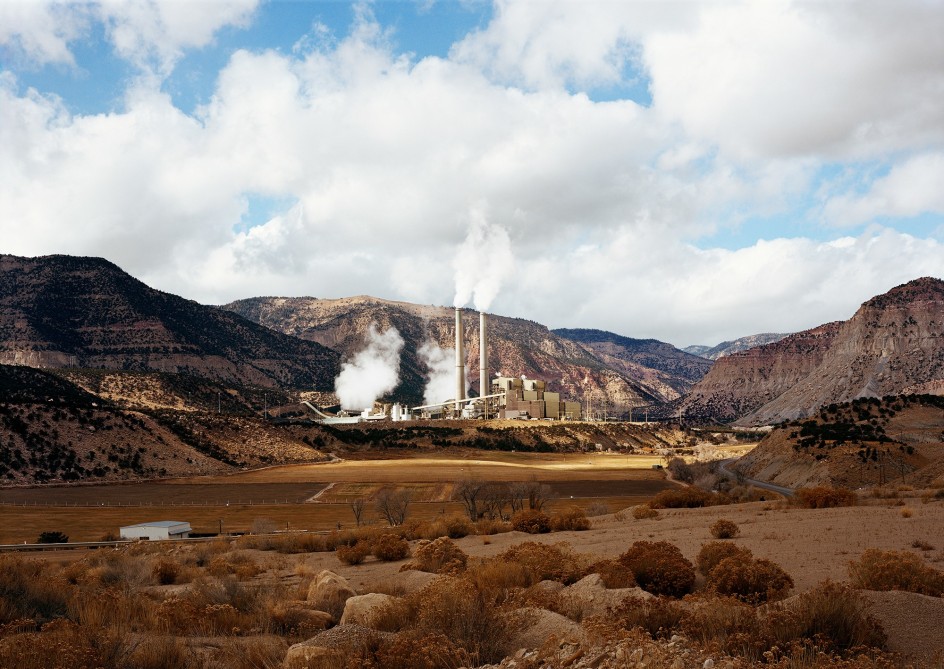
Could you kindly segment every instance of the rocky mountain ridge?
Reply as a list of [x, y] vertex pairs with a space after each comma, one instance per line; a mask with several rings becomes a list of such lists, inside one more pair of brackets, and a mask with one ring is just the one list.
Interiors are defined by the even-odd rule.
[[694, 345], [680, 349], [685, 352], [711, 360], [716, 360], [727, 355], [778, 341], [788, 336], [790, 333], [760, 333], [722, 342], [714, 346]]
[[63, 256], [28, 258], [0, 254], [0, 363], [56, 368], [75, 367], [186, 373], [218, 380], [261, 386], [300, 386], [329, 390], [339, 367], [339, 356], [332, 350], [314, 342], [300, 341], [263, 327], [233, 313], [152, 289], [104, 259]]
[[[571, 399], [580, 400], [589, 392], [600, 391], [615, 410], [676, 399], [707, 371], [709, 363], [683, 353], [662, 342], [634, 340], [603, 332], [614, 342], [610, 351], [567, 336], [565, 331], [555, 331], [529, 320], [489, 314], [489, 351], [490, 373], [549, 380], [552, 389]], [[338, 299], [261, 297], [237, 301], [223, 306], [266, 327], [330, 346], [348, 359], [364, 346], [364, 334], [372, 322], [381, 330], [395, 326], [406, 343], [401, 358], [400, 385], [392, 395], [414, 401], [421, 398], [428, 367], [419, 351], [425, 343], [432, 342], [441, 349], [454, 350], [454, 309], [390, 301], [364, 296]], [[463, 310], [467, 367], [470, 384], [475, 394], [479, 394], [479, 320], [477, 311]], [[632, 355], [620, 350], [633, 342], [641, 342]]]
[[913, 391], [933, 392], [944, 378], [944, 280], [926, 277], [906, 283], [868, 301], [847, 321], [830, 323], [789, 336], [777, 342], [720, 358], [709, 372], [680, 404], [684, 414], [697, 419], [753, 425], [770, 424], [804, 417], [826, 404], [866, 397], [879, 397]]

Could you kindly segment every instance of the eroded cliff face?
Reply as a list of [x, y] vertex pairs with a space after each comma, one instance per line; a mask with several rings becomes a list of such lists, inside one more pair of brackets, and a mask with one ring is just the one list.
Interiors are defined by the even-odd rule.
[[[427, 367], [418, 352], [425, 342], [432, 341], [443, 349], [454, 349], [454, 310], [449, 308], [389, 301], [361, 296], [334, 300], [311, 298], [253, 298], [232, 303], [224, 307], [278, 331], [327, 345], [349, 358], [364, 346], [364, 334], [372, 322], [381, 330], [395, 326], [405, 341], [401, 362], [401, 385], [393, 392], [399, 397], [421, 399], [427, 376]], [[591, 392], [597, 391], [595, 402], [599, 406], [605, 394], [611, 410], [675, 399], [679, 394], [674, 386], [689, 386], [692, 381], [640, 365], [634, 370], [624, 365], [617, 365], [581, 342], [562, 337], [540, 324], [528, 320], [489, 315], [489, 375], [526, 376], [550, 381], [552, 390], [558, 390], [568, 399], [581, 400]], [[479, 393], [479, 320], [477, 312], [464, 309], [466, 363], [470, 384], [475, 393]]]
[[828, 324], [788, 337], [778, 342], [721, 358], [685, 400], [683, 409], [687, 415], [751, 425], [768, 424], [807, 416], [824, 404], [902, 393], [909, 389], [934, 390], [944, 378], [944, 281], [933, 278], [921, 278], [893, 289], [866, 302], [849, 321]]
[[762, 407], [802, 381], [821, 363], [833, 344], [841, 326], [839, 321], [791, 335], [777, 342], [725, 356], [717, 360], [706, 376], [694, 386], [681, 405], [684, 415], [694, 418], [717, 420], [723, 422], [733, 421]]

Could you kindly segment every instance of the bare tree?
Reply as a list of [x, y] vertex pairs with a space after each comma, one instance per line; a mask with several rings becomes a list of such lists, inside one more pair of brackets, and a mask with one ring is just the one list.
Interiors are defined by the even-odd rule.
[[349, 502], [349, 505], [355, 518], [356, 525], [360, 526], [365, 509], [367, 500], [363, 497], [356, 497]]
[[497, 483], [490, 483], [484, 487], [481, 495], [483, 511], [483, 515], [490, 519], [507, 520], [508, 516], [505, 511], [506, 506], [510, 505], [512, 496], [509, 484]]
[[509, 485], [509, 501], [512, 514], [516, 513], [524, 509], [525, 502], [528, 497], [528, 488], [529, 484], [526, 482], [514, 482]]
[[376, 505], [377, 511], [380, 516], [387, 520], [388, 524], [392, 526], [397, 526], [402, 525], [407, 516], [410, 499], [410, 491], [406, 489], [396, 489], [384, 488], [377, 494]]
[[478, 520], [481, 516], [479, 508], [479, 501], [486, 484], [481, 481], [473, 479], [461, 479], [455, 486], [453, 492], [453, 499], [462, 502], [469, 518], [473, 522]]
[[548, 485], [540, 483], [533, 477], [526, 482], [524, 490], [529, 509], [540, 511], [544, 505], [553, 495], [553, 491]]

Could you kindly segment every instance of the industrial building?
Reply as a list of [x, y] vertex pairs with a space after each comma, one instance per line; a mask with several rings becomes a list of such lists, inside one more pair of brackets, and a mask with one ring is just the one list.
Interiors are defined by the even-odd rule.
[[119, 536], [124, 539], [159, 540], [188, 538], [192, 528], [188, 522], [174, 521], [153, 521], [120, 527]]
[[546, 381], [523, 378], [505, 377], [498, 377], [492, 380], [491, 394], [501, 394], [500, 403], [499, 418], [514, 418], [561, 419], [576, 420], [581, 418], [581, 404], [577, 402], [562, 401], [559, 393], [546, 390]]

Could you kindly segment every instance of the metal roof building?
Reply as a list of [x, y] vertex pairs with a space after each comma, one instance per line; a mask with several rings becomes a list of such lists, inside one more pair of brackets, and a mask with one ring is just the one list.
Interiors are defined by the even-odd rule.
[[154, 540], [187, 538], [192, 530], [189, 522], [173, 521], [153, 521], [121, 527], [119, 532], [121, 539], [137, 539]]

